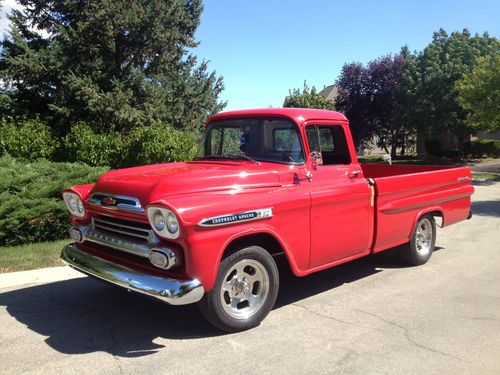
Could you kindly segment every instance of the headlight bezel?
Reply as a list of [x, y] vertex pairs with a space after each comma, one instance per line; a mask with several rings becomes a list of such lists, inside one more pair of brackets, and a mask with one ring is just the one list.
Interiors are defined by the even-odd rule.
[[67, 192], [63, 192], [63, 199], [67, 209], [74, 217], [82, 218], [86, 216], [86, 212], [85, 207], [81, 198], [77, 193], [73, 192], [65, 191]]
[[[179, 219], [175, 213], [171, 210], [165, 207], [159, 206], [151, 206], [147, 208], [147, 214], [148, 220], [153, 230], [158, 236], [169, 239], [175, 239], [179, 238], [180, 234], [180, 224]], [[163, 229], [160, 230], [156, 227], [154, 218], [159, 214], [163, 215]], [[171, 222], [176, 224], [176, 230], [172, 233], [169, 228], [169, 218]]]

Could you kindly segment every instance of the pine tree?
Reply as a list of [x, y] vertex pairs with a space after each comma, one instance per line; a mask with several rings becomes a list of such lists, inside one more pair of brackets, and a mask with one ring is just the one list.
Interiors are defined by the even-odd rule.
[[207, 116], [222, 109], [224, 105], [218, 100], [224, 81], [213, 72], [209, 72], [206, 62], [198, 63], [191, 50], [198, 44], [194, 37], [203, 7], [200, 0], [130, 0], [124, 1], [102, 0], [79, 1], [75, 0], [20, 0], [23, 10], [14, 10], [10, 17], [12, 30], [3, 41], [0, 59], [0, 103], [3, 113], [12, 116], [37, 116], [48, 121], [59, 133], [65, 133], [73, 122], [84, 121], [94, 124], [98, 130], [115, 130], [126, 132], [138, 126], [166, 123], [178, 128], [192, 130], [200, 127]]

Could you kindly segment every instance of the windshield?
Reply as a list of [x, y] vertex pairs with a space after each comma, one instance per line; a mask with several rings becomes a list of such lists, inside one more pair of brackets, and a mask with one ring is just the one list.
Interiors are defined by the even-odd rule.
[[273, 119], [243, 118], [218, 121], [210, 123], [205, 134], [202, 147], [197, 159], [220, 158], [232, 158], [274, 162], [290, 164], [302, 164], [304, 160], [303, 150], [301, 140], [296, 127], [291, 121], [284, 119]]

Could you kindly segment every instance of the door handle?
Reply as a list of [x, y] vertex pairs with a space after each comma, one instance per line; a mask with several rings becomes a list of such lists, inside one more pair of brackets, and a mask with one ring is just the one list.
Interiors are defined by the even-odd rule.
[[359, 170], [354, 170], [356, 171], [351, 171], [347, 173], [348, 177], [351, 178], [356, 178], [360, 173], [361, 175], [361, 171]]

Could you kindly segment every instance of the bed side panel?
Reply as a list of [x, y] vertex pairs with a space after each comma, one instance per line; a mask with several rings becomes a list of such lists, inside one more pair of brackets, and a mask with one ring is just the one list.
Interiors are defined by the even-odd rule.
[[431, 211], [439, 211], [443, 214], [444, 220], [443, 225], [449, 225], [468, 218], [470, 207], [470, 197], [474, 190], [471, 184], [471, 175], [469, 167], [460, 167], [429, 170], [414, 173], [383, 177], [372, 177], [376, 184], [376, 215], [377, 229], [374, 244], [374, 253], [379, 251], [408, 242], [416, 222], [421, 215]]

